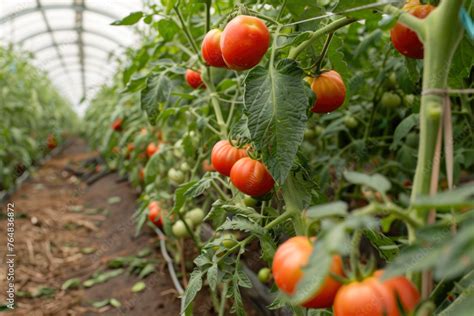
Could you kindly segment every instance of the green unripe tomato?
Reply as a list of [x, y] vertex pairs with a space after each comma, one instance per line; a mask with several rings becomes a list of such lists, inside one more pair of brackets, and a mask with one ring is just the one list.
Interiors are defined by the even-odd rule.
[[357, 127], [358, 125], [358, 121], [352, 116], [348, 115], [344, 117], [344, 123], [347, 128], [352, 129]]
[[400, 106], [401, 104], [401, 100], [400, 96], [392, 92], [386, 92], [382, 95], [381, 102], [382, 106], [386, 107], [387, 108], [395, 108]]
[[410, 147], [410, 148], [414, 148], [414, 149], [418, 148], [419, 141], [419, 137], [416, 133], [412, 132], [406, 136], [406, 145]]
[[393, 88], [397, 87], [398, 83], [397, 77], [395, 72], [391, 72], [388, 77], [388, 85]]
[[250, 196], [246, 195], [244, 199], [243, 200], [244, 205], [248, 207], [255, 207], [258, 201], [253, 198]]
[[[189, 233], [183, 221], [181, 220], [179, 220], [175, 222], [172, 227], [172, 232], [175, 237], [180, 238], [188, 237], [189, 235]], [[192, 231], [193, 228], [193, 225], [191, 221], [187, 219], [186, 218], [186, 223]]]
[[173, 149], [173, 153], [176, 158], [181, 158], [183, 156], [184, 152], [182, 146], [182, 140], [179, 140], [174, 144]]
[[236, 240], [234, 235], [230, 234], [227, 234], [223, 236], [222, 244], [225, 248], [230, 249], [236, 245], [237, 245], [237, 240]]
[[196, 226], [200, 224], [201, 224], [205, 216], [204, 211], [200, 208], [195, 208], [185, 214], [185, 219], [189, 219], [195, 227]]
[[405, 106], [411, 106], [413, 105], [415, 100], [415, 96], [413, 94], [409, 94], [404, 96], [404, 102]]
[[185, 179], [184, 174], [181, 170], [177, 170], [173, 168], [171, 168], [168, 172], [168, 177], [172, 183], [180, 185], [179, 184], [183, 183]]
[[316, 133], [314, 129], [308, 128], [310, 129], [305, 129], [304, 134], [304, 139], [307, 140], [312, 140], [316, 135]]
[[258, 273], [258, 277], [259, 281], [263, 283], [267, 283], [271, 278], [271, 271], [269, 268], [265, 267], [265, 268], [260, 269]]
[[186, 162], [182, 162], [184, 163], [181, 163], [180, 167], [181, 171], [186, 172], [190, 170], [191, 169], [188, 163]]
[[317, 125], [315, 128], [315, 135], [316, 137], [322, 135], [324, 132], [324, 128], [321, 126]]

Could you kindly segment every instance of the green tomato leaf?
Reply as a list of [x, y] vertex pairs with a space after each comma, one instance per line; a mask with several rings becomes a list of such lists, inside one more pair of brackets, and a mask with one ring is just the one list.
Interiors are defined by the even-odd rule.
[[146, 284], [142, 281], [135, 283], [131, 289], [131, 291], [135, 293], [143, 291], [146, 287]]
[[253, 142], [263, 155], [263, 160], [276, 182], [283, 183], [287, 177], [292, 166], [298, 149], [303, 140], [305, 125], [307, 118], [306, 112], [309, 106], [309, 100], [306, 93], [303, 79], [304, 73], [297, 65], [295, 61], [283, 60], [275, 68], [265, 69], [261, 67], [255, 68], [248, 73], [245, 82], [245, 90], [244, 94], [245, 112], [248, 118], [248, 126]]
[[130, 13], [128, 16], [127, 16], [120, 20], [115, 21], [110, 24], [116, 26], [127, 25], [133, 25], [139, 22], [143, 16], [143, 12], [139, 11], [135, 12]]
[[348, 213], [348, 206], [346, 202], [339, 201], [324, 204], [310, 207], [306, 213], [307, 217], [314, 219], [320, 219], [325, 217], [329, 217], [336, 216], [345, 217]]
[[457, 209], [461, 209], [469, 207], [474, 207], [474, 184], [469, 184], [451, 191], [442, 192], [437, 194], [433, 196], [418, 196], [412, 204], [412, 206], [417, 209], [431, 209], [433, 208], [438, 210], [449, 211], [453, 208]]
[[162, 72], [151, 75], [147, 80], [145, 89], [142, 90], [140, 95], [141, 107], [147, 114], [149, 120], [151, 124], [155, 124], [156, 120], [160, 113], [168, 104], [171, 104], [175, 101], [171, 94], [173, 89], [173, 84], [171, 80], [167, 77], [167, 71], [162, 71]]
[[81, 283], [81, 280], [78, 278], [73, 278], [64, 282], [62, 286], [61, 287], [62, 290], [73, 289], [75, 289], [79, 287]]
[[390, 147], [391, 150], [395, 150], [401, 142], [401, 141], [414, 127], [418, 125], [419, 119], [419, 114], [417, 114], [413, 113], [402, 120], [399, 124], [396, 129], [395, 129], [393, 142]]
[[202, 287], [203, 281], [202, 283], [203, 272], [197, 269], [196, 269], [191, 273], [188, 285], [183, 296], [182, 312], [184, 312], [192, 302], [197, 294], [200, 290]]
[[361, 185], [366, 185], [374, 190], [382, 193], [386, 193], [391, 187], [391, 183], [383, 176], [379, 174], [370, 175], [366, 175], [361, 173], [356, 172], [346, 171], [343, 176], [351, 183]]
[[215, 291], [217, 284], [218, 272], [218, 268], [217, 263], [215, 263], [208, 269], [207, 274], [207, 280], [210, 288], [214, 291]]
[[181, 185], [176, 189], [175, 193], [174, 202], [174, 206], [172, 212], [173, 213], [179, 212], [184, 205], [186, 198], [185, 193], [197, 183], [199, 183], [196, 181], [190, 181], [192, 182], [185, 183]]
[[393, 260], [399, 253], [399, 248], [392, 239], [377, 231], [372, 229], [364, 230], [364, 235], [377, 250], [380, 256], [389, 262]]
[[237, 230], [247, 232], [249, 232], [258, 236], [262, 236], [266, 233], [265, 232], [263, 228], [257, 224], [239, 216], [237, 216], [231, 219], [229, 217], [217, 230], [217, 231], [232, 230]]

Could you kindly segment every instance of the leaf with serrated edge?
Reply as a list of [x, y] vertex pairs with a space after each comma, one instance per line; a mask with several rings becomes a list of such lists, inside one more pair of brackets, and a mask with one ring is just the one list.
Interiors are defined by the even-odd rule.
[[256, 67], [249, 72], [245, 80], [244, 102], [251, 138], [256, 146], [263, 153], [263, 160], [276, 182], [283, 183], [288, 175], [299, 147], [303, 140], [303, 136], [307, 119], [307, 110], [309, 106], [309, 101], [303, 81], [304, 74], [295, 61], [287, 60], [281, 60], [275, 68], [265, 69], [261, 67]]
[[191, 273], [189, 281], [188, 286], [185, 291], [183, 298], [183, 302], [182, 311], [183, 312], [186, 310], [202, 287], [202, 272], [196, 269]]
[[346, 202], [340, 201], [328, 203], [326, 204], [318, 205], [310, 207], [306, 213], [307, 216], [312, 219], [319, 219], [324, 217], [337, 216], [343, 217], [347, 215], [348, 206]]

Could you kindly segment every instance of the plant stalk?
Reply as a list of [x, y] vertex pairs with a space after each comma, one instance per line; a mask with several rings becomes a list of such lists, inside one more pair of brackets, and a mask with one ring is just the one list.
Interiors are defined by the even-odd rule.
[[309, 39], [303, 42], [296, 47], [291, 49], [288, 58], [290, 59], [294, 59], [303, 51], [315, 42], [319, 37], [329, 33], [332, 33], [341, 28], [358, 20], [353, 18], [344, 17], [333, 22], [325, 26], [318, 30], [313, 32]]

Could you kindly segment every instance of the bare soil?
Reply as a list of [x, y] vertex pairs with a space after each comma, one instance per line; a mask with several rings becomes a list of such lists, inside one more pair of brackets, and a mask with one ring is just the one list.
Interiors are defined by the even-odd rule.
[[[179, 315], [179, 299], [167, 272], [164, 261], [159, 254], [157, 236], [148, 228], [138, 237], [134, 236], [135, 228], [131, 217], [135, 208], [136, 192], [127, 182], [119, 182], [117, 173], [108, 175], [89, 186], [63, 169], [67, 166], [98, 155], [88, 150], [84, 141], [76, 138], [62, 153], [49, 160], [32, 175], [13, 196], [0, 207], [0, 251], [2, 258], [6, 252], [6, 213], [7, 203], [14, 203], [15, 217], [15, 268], [16, 308], [9, 314], [16, 315], [155, 315]], [[77, 289], [61, 290], [64, 281], [74, 278], [80, 279], [81, 283], [89, 279], [96, 271], [108, 271], [107, 262], [112, 259], [125, 256], [135, 256], [148, 246], [152, 251], [144, 257], [155, 264], [155, 272], [142, 280], [136, 275], [129, 273], [128, 269], [119, 275], [103, 283], [87, 288], [82, 285]], [[5, 261], [3, 257], [0, 273], [0, 305], [6, 301], [5, 291], [7, 287]], [[120, 302], [120, 308], [109, 305], [102, 307], [93, 307], [92, 303], [113, 298]], [[142, 292], [134, 293], [130, 290], [138, 281], [145, 281], [146, 287]], [[202, 302], [201, 315], [210, 315], [210, 305], [206, 300]]]

